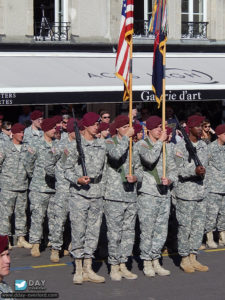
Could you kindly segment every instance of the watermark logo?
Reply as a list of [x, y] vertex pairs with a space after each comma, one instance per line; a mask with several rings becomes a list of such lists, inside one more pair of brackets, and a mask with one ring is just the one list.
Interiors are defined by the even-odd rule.
[[25, 280], [15, 280], [15, 291], [23, 291], [27, 289], [27, 281]]

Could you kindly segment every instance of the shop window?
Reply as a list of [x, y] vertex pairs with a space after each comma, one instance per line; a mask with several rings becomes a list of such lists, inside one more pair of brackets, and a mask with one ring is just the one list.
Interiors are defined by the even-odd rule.
[[207, 24], [208, 26], [207, 17], [207, 0], [182, 0], [181, 5], [181, 20], [182, 26], [181, 31], [181, 35], [183, 39], [207, 39]]

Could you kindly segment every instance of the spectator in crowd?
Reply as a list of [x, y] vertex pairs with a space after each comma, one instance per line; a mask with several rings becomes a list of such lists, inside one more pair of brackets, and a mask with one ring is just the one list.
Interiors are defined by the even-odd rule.
[[12, 137], [11, 129], [12, 125], [12, 123], [8, 121], [4, 121], [2, 125], [2, 130], [0, 134], [0, 139], [4, 141], [10, 141]]
[[68, 137], [67, 128], [67, 124], [70, 117], [69, 114], [66, 114], [62, 115], [62, 128], [61, 139], [69, 138]]
[[0, 115], [0, 132], [2, 130], [2, 126], [4, 117], [1, 113]]
[[110, 121], [110, 115], [109, 111], [103, 110], [103, 112], [102, 110], [100, 114], [101, 122], [108, 123], [109, 125]]
[[211, 125], [209, 120], [205, 119], [202, 124], [202, 132], [201, 139], [207, 143], [205, 144], [207, 144], [211, 143], [214, 135], [215, 135], [215, 131], [211, 128]]
[[20, 116], [19, 115], [18, 122], [24, 125], [24, 124], [26, 121], [30, 121], [31, 107], [29, 106], [24, 106], [22, 108], [23, 112]]

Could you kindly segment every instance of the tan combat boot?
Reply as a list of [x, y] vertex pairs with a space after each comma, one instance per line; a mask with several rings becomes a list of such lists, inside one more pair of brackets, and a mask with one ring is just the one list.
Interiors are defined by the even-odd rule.
[[68, 256], [69, 255], [71, 250], [72, 250], [72, 247], [71, 242], [68, 247], [68, 251], [66, 248], [64, 251], [64, 256]]
[[205, 250], [206, 249], [206, 245], [204, 244], [202, 244], [199, 249], [200, 250]]
[[151, 277], [155, 277], [155, 272], [152, 265], [152, 261], [148, 260], [144, 260], [144, 267], [143, 271], [146, 276]]
[[196, 260], [196, 255], [194, 254], [190, 254], [190, 262], [193, 268], [198, 271], [203, 272], [205, 272], [209, 270], [209, 268], [208, 267], [203, 265]]
[[184, 272], [189, 273], [194, 273], [195, 271], [194, 267], [191, 265], [190, 261], [189, 256], [185, 256], [187, 257], [182, 257], [182, 261], [181, 262], [180, 267]]
[[54, 249], [52, 249], [51, 252], [51, 254], [50, 258], [51, 262], [56, 263], [60, 262], [59, 261], [59, 251]]
[[105, 282], [105, 278], [96, 274], [92, 269], [92, 260], [91, 258], [87, 258], [85, 259], [84, 259], [83, 276], [83, 281], [88, 281], [96, 283], [101, 283]]
[[213, 238], [213, 232], [211, 232], [213, 231], [209, 232], [206, 234], [207, 238], [207, 239], [206, 243], [209, 248], [217, 249], [216, 248], [218, 247]]
[[83, 282], [83, 272], [82, 263], [82, 259], [75, 259], [76, 272], [75, 273], [73, 279], [73, 283], [76, 284], [82, 284]]
[[161, 276], [166, 276], [170, 275], [171, 272], [168, 270], [167, 270], [161, 266], [158, 259], [154, 260], [153, 259], [152, 263], [155, 273]]
[[120, 270], [120, 266], [118, 265], [111, 265], [111, 269], [110, 276], [111, 280], [116, 281], [121, 281], [122, 277]]
[[225, 244], [225, 231], [221, 231], [220, 233], [219, 231], [219, 244], [220, 246], [224, 246]]
[[137, 279], [138, 276], [127, 269], [126, 265], [124, 264], [126, 263], [121, 263], [120, 266], [120, 270], [122, 277], [126, 278], [127, 279]]
[[14, 248], [12, 246], [9, 240], [8, 245], [8, 249], [11, 250]]
[[17, 245], [19, 248], [23, 248], [22, 247], [27, 249], [31, 249], [32, 247], [32, 245], [25, 240], [24, 236], [19, 236], [18, 238]]
[[32, 246], [31, 253], [32, 257], [39, 257], [40, 256], [40, 252], [39, 247], [41, 245], [37, 244], [33, 244]]

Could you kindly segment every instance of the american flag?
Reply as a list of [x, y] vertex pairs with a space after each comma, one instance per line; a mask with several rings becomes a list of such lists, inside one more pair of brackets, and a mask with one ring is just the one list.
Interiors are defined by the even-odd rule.
[[130, 51], [131, 41], [133, 33], [133, 28], [134, 18], [133, 20], [134, 3], [133, 5], [134, 0], [123, 0], [122, 8], [122, 12], [120, 28], [120, 34], [117, 53], [116, 62], [116, 76], [122, 80], [123, 80], [124, 84], [124, 90], [123, 101], [125, 101], [130, 98], [129, 97], [129, 89], [130, 67], [131, 69], [130, 62]]

